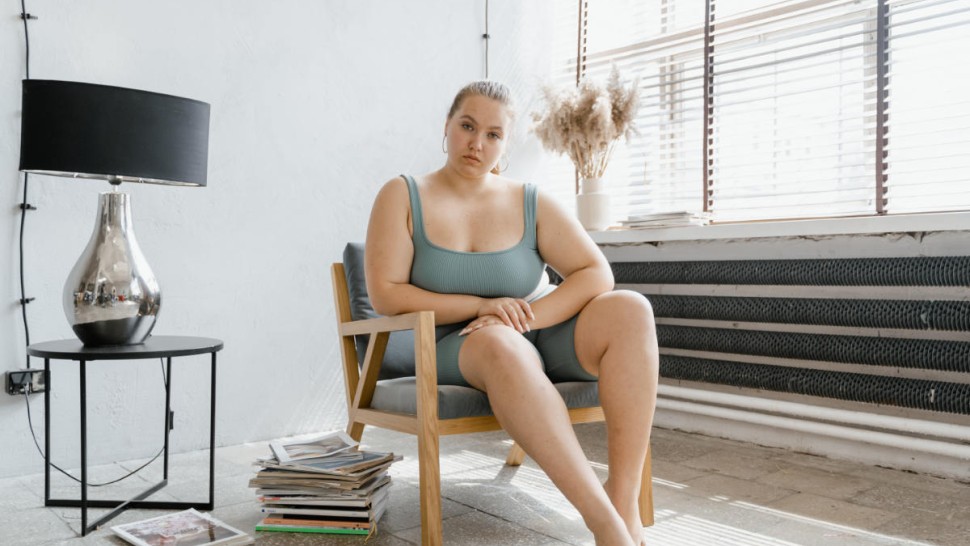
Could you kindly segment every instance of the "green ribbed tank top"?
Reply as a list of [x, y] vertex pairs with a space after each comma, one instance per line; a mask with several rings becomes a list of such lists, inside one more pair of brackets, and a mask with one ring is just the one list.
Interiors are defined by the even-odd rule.
[[525, 228], [521, 240], [514, 246], [504, 250], [484, 252], [464, 252], [443, 248], [432, 243], [425, 232], [420, 198], [416, 182], [410, 175], [401, 175], [407, 182], [412, 214], [414, 255], [412, 264], [410, 282], [423, 289], [439, 293], [466, 294], [489, 298], [500, 297], [525, 298], [536, 290], [545, 275], [545, 264], [538, 251], [536, 232], [536, 216], [537, 190], [533, 184], [524, 184], [524, 204]]

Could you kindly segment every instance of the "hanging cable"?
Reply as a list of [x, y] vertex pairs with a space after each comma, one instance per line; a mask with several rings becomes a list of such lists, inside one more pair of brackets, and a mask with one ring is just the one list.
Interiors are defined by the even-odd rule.
[[[99, 487], [117, 483], [135, 474], [156, 460], [164, 452], [164, 447], [149, 460], [137, 468], [120, 477], [110, 481], [99, 483], [88, 483], [87, 485], [91, 487]], [[30, 428], [31, 437], [40, 455], [44, 458], [44, 453], [40, 446], [33, 429], [28, 392], [24, 393], [27, 410], [28, 423]], [[49, 463], [51, 467], [57, 470], [62, 474], [80, 484], [81, 480], [53, 463]], [[168, 388], [168, 380], [166, 376], [164, 365], [164, 359], [159, 359], [162, 366], [162, 372], [163, 382]], [[166, 423], [167, 428], [172, 423]]]
[[21, 17], [23, 21], [25, 37], [25, 44], [26, 68], [25, 66], [26, 79], [30, 79], [30, 58], [29, 37], [28, 20], [37, 18], [26, 12], [25, 0], [21, 0], [21, 4], [22, 10]]
[[489, 0], [485, 0], [485, 31], [482, 37], [484, 40], [484, 52], [485, 56], [484, 71], [484, 79], [489, 80], [489, 46], [490, 36], [488, 28], [489, 16]]
[[[20, 300], [25, 339], [25, 348], [30, 345], [30, 337], [26, 306], [35, 299], [26, 297], [24, 267], [24, 237], [26, 213], [37, 208], [28, 203], [29, 174], [24, 172], [23, 199], [20, 205], [21, 213], [19, 240], [19, 265], [20, 287], [21, 296]], [[25, 67], [26, 79], [30, 80], [30, 50], [28, 21], [37, 18], [26, 11], [25, 0], [21, 0], [21, 17], [23, 21], [25, 41]], [[26, 368], [31, 368], [30, 356], [25, 354]]]

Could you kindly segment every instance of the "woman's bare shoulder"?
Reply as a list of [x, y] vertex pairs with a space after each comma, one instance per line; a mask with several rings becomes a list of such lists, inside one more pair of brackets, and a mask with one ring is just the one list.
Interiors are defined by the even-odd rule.
[[408, 191], [407, 184], [402, 176], [397, 176], [384, 183], [379, 191], [374, 205], [395, 205], [408, 202]]

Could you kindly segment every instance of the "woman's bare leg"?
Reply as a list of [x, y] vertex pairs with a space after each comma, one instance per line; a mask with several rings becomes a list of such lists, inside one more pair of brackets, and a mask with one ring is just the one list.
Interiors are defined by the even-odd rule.
[[540, 360], [529, 342], [518, 333], [506, 326], [489, 326], [471, 333], [463, 344], [459, 355], [460, 371], [469, 384], [487, 393], [493, 411], [504, 429], [533, 458], [580, 513], [599, 546], [632, 545], [626, 524], [597, 478], [580, 447], [562, 398], [543, 371]]
[[601, 295], [590, 302], [578, 316], [575, 338], [577, 356], [585, 369], [599, 378], [600, 401], [606, 418], [609, 477], [604, 487], [617, 510], [625, 521], [636, 544], [641, 544], [643, 530], [638, 507], [642, 471], [648, 447], [656, 400], [659, 360], [653, 312], [644, 296], [633, 292], [620, 290]]

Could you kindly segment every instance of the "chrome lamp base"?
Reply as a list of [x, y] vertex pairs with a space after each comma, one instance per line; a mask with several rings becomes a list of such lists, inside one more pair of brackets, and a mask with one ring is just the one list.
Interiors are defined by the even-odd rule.
[[132, 227], [129, 197], [126, 193], [114, 191], [100, 194], [98, 214], [94, 231], [86, 247], [68, 277], [63, 294], [63, 303], [66, 316], [76, 336], [87, 346], [126, 345], [140, 344], [150, 335], [160, 307], [161, 295], [157, 281], [137, 243]]

